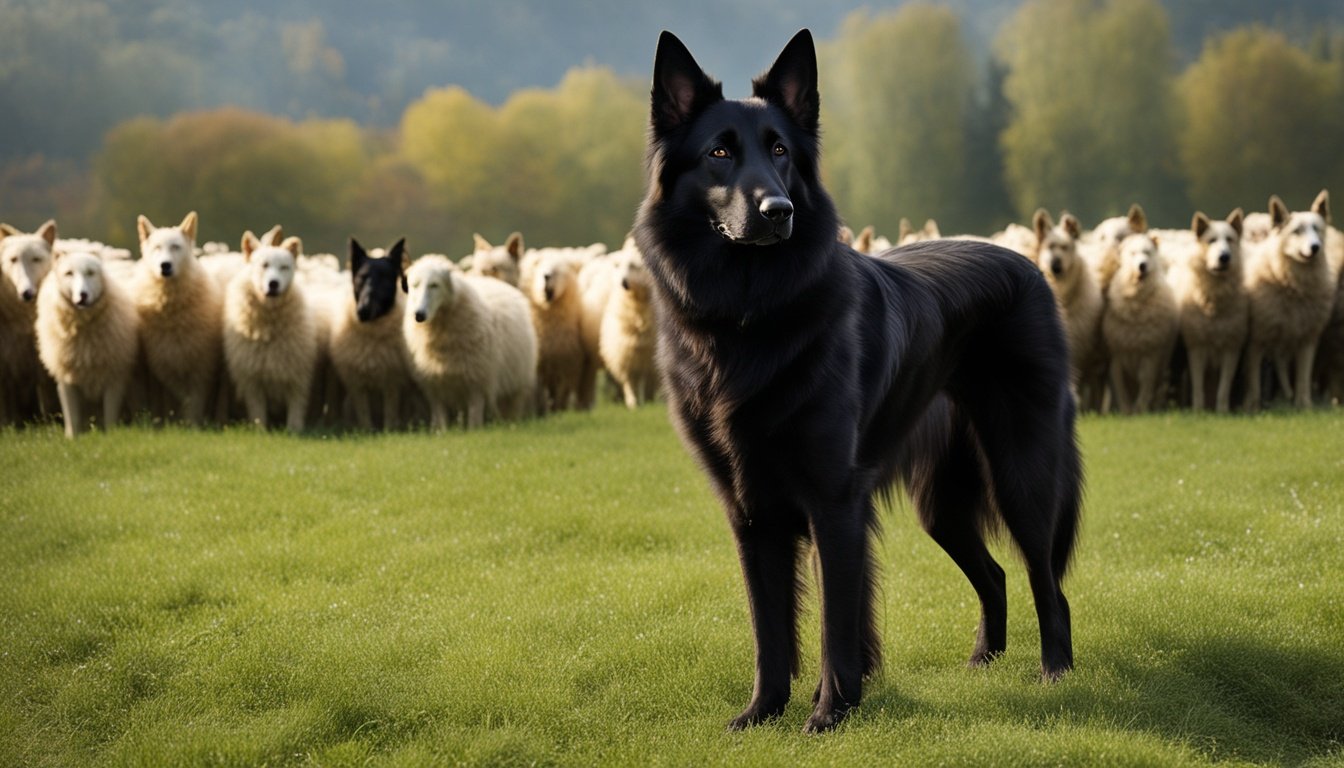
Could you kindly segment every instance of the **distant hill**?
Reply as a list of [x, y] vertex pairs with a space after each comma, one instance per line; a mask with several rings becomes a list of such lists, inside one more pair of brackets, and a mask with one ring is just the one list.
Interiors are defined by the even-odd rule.
[[[844, 17], [862, 4], [876, 12], [903, 4], [901, 0], [703, 0], [578, 0], [571, 2], [504, 0], [490, 4], [464, 0], [243, 0], [207, 3], [189, 0], [0, 0], [0, 109], [6, 116], [0, 160], [39, 153], [80, 159], [96, 149], [108, 127], [140, 113], [161, 116], [179, 111], [230, 104], [297, 118], [312, 116], [348, 117], [369, 125], [394, 125], [407, 105], [430, 87], [454, 83], [495, 104], [520, 87], [552, 87], [570, 67], [595, 63], [632, 77], [646, 78], [659, 30], [675, 30], [709, 70], [724, 79], [728, 95], [740, 95], [792, 32], [807, 25], [821, 38], [831, 37]], [[1272, 24], [1304, 39], [1323, 24], [1344, 24], [1344, 4], [1336, 0], [1166, 0], [1179, 60], [1193, 60], [1205, 36], [1252, 20]], [[1001, 22], [1019, 5], [1019, 0], [945, 0], [962, 16], [969, 39], [983, 51]]]

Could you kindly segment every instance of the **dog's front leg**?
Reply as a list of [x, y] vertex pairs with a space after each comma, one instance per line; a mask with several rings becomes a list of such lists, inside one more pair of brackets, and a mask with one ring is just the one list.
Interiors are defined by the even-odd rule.
[[807, 732], [821, 732], [834, 728], [861, 699], [864, 668], [864, 636], [871, 596], [866, 581], [868, 577], [868, 536], [863, 505], [852, 502], [814, 512], [811, 527], [819, 565], [822, 628], [821, 673], [813, 712], [805, 726]]
[[756, 669], [753, 695], [748, 707], [728, 724], [729, 730], [740, 730], [780, 716], [789, 700], [791, 678], [797, 667], [797, 563], [799, 538], [776, 521], [743, 519], [734, 522], [734, 531], [751, 613], [755, 642]]

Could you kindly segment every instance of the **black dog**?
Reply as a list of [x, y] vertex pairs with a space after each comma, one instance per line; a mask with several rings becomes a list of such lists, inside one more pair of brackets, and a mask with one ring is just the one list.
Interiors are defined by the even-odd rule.
[[1051, 681], [1072, 667], [1070, 616], [1060, 585], [1074, 544], [1082, 485], [1066, 343], [1051, 291], [1032, 263], [1002, 248], [971, 242], [930, 241], [868, 258], [837, 242], [838, 218], [820, 182], [816, 56], [806, 29], [789, 43], [768, 72], [753, 82], [754, 98], [729, 102], [677, 38], [664, 31], [654, 63], [649, 188], [637, 220], [637, 241], [655, 278], [660, 306], [660, 352], [673, 420], [724, 504], [737, 543], [757, 642], [754, 698], [729, 728], [749, 727], [783, 712], [797, 666], [798, 570], [804, 543], [811, 540], [819, 568], [822, 633], [821, 673], [807, 730], [831, 729], [860, 701], [863, 679], [881, 660], [873, 613], [875, 575], [869, 544], [877, 525], [873, 496], [902, 480], [914, 498], [924, 527], [964, 571], [981, 599], [981, 617], [971, 665], [986, 664], [1006, 648], [1005, 574], [983, 544], [985, 531], [1004, 524], [1025, 558], [1042, 633], [1042, 675]]

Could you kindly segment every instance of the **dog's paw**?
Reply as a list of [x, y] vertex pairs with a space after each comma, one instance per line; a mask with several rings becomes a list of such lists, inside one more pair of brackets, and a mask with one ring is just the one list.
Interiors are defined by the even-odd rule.
[[824, 733], [833, 729], [845, 719], [851, 709], [846, 706], [834, 708], [830, 707], [816, 709], [809, 718], [803, 729], [805, 733], [812, 734]]
[[777, 705], [768, 705], [756, 702], [752, 702], [744, 711], [727, 724], [727, 731], [741, 731], [767, 722], [776, 719], [782, 714], [785, 707], [783, 702]]

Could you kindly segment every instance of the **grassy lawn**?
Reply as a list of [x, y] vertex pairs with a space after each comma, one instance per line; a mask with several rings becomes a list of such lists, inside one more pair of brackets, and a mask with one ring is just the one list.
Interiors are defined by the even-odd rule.
[[776, 724], [733, 735], [722, 728], [750, 696], [752, 661], [746, 605], [727, 526], [701, 477], [656, 406], [632, 414], [616, 408], [468, 434], [321, 438], [127, 429], [68, 443], [54, 427], [0, 434], [0, 765], [377, 764], [965, 765], [1342, 764], [1344, 753], [1344, 413], [1219, 418], [1174, 414], [1082, 422], [1089, 482], [1081, 546], [1066, 589], [1073, 607], [1077, 670], [1057, 686], [1039, 684], [1037, 631], [1024, 571], [1002, 546], [1010, 593], [1009, 653], [988, 670], [965, 670], [978, 609], [967, 581], [900, 506], [889, 514], [880, 546], [886, 668], [867, 685], [865, 702], [837, 732], [818, 738], [801, 734], [818, 663], [815, 607], [804, 618], [805, 669], [787, 714]]

